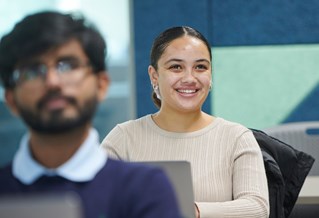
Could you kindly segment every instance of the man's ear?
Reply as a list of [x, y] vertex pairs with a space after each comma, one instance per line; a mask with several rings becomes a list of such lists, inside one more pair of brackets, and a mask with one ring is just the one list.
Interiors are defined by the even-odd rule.
[[157, 85], [158, 83], [158, 74], [155, 68], [151, 65], [149, 65], [148, 70], [148, 72], [151, 84]]
[[11, 113], [16, 116], [19, 116], [18, 110], [16, 104], [16, 102], [14, 98], [14, 90], [12, 89], [6, 89], [4, 95], [6, 103]]
[[106, 71], [102, 71], [102, 72], [97, 73], [98, 81], [97, 79], [98, 94], [98, 98], [100, 102], [104, 100], [107, 94], [110, 83], [110, 79], [108, 73]]

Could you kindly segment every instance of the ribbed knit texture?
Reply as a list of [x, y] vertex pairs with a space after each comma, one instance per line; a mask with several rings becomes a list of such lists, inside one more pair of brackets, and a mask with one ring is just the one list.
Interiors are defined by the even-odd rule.
[[115, 158], [130, 161], [171, 160], [186, 160], [190, 162], [192, 171], [195, 200], [200, 210], [201, 218], [226, 217], [254, 218], [261, 217], [268, 217], [269, 212], [268, 205], [268, 194], [267, 181], [260, 149], [251, 131], [245, 127], [239, 124], [227, 121], [221, 118], [217, 118], [208, 126], [198, 131], [187, 133], [175, 133], [166, 131], [161, 129], [155, 124], [150, 115], [148, 115], [139, 119], [123, 123], [116, 126], [106, 137], [102, 142], [102, 146], [107, 150], [109, 155]]

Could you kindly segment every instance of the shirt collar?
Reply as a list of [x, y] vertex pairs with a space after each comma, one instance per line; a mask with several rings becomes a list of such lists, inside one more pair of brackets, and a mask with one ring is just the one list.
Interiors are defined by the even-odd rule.
[[106, 163], [107, 157], [106, 153], [99, 145], [99, 138], [98, 134], [96, 130], [91, 128], [88, 136], [84, 142], [81, 146], [71, 158], [67, 162], [55, 169], [49, 169], [43, 166], [35, 160], [33, 158], [30, 151], [29, 144], [29, 140], [30, 136], [27, 133], [21, 140], [19, 148], [15, 155], [13, 159], [13, 175], [19, 180], [26, 185], [31, 184], [37, 180], [40, 177], [44, 175], [49, 176], [60, 176], [71, 181], [78, 182], [83, 182], [92, 180], [104, 165]]

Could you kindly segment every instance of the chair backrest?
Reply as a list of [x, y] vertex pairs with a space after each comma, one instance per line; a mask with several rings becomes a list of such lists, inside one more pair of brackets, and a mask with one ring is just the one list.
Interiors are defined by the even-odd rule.
[[292, 212], [289, 216], [289, 218], [318, 218], [319, 210], [319, 206], [316, 204], [305, 204], [307, 205], [301, 204], [296, 204]]
[[314, 164], [309, 174], [311, 176], [319, 176], [319, 121], [313, 121], [309, 122], [299, 122], [282, 124], [277, 126], [262, 130], [269, 135], [274, 137], [284, 142], [293, 146], [294, 148], [312, 155], [317, 161]]

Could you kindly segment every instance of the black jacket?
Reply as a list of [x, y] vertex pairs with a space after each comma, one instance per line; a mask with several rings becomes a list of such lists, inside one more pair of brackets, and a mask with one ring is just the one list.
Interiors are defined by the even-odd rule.
[[312, 156], [296, 149], [289, 145], [275, 138], [274, 138], [259, 130], [251, 129], [262, 151], [268, 183], [270, 211], [270, 218], [287, 218], [290, 214], [297, 200], [299, 193], [306, 178], [315, 160]]

